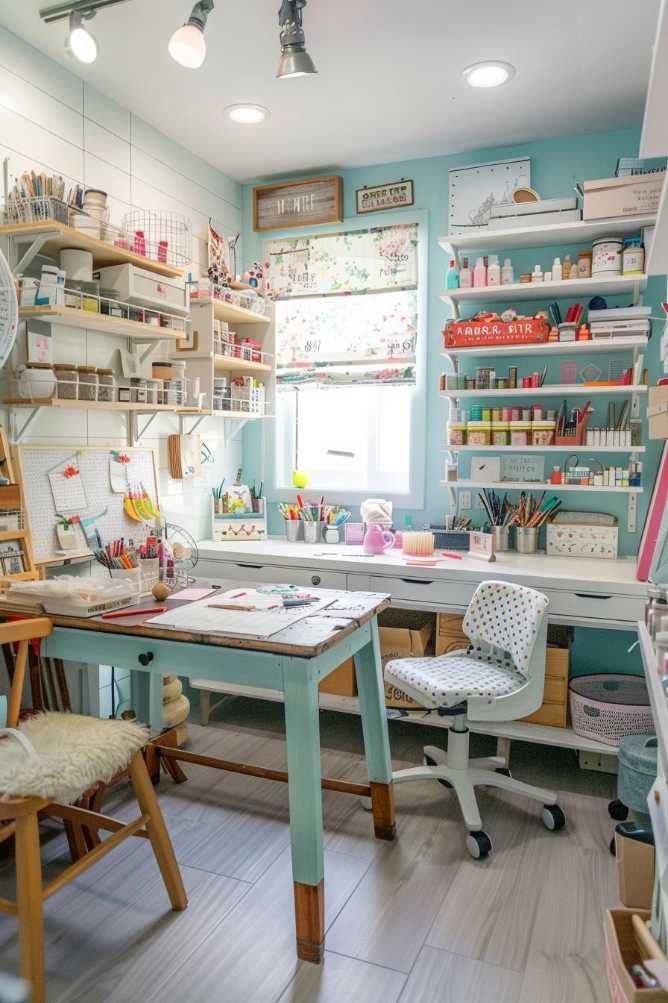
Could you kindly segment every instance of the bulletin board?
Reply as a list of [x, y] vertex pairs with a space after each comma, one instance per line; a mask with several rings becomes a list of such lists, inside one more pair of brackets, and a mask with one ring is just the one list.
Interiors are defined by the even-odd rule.
[[[56, 534], [57, 513], [64, 507], [57, 508], [54, 494], [55, 478], [70, 467], [78, 471], [69, 494], [68, 509], [63, 513], [69, 517], [78, 516], [99, 532], [104, 542], [122, 538], [142, 541], [153, 531], [154, 523], [133, 521], [126, 513], [124, 507], [124, 494], [112, 490], [110, 462], [113, 455], [123, 454], [128, 487], [143, 486], [153, 500], [159, 502], [156, 454], [152, 449], [107, 447], [56, 447], [24, 446], [15, 449], [17, 472], [23, 486], [26, 522], [31, 532], [35, 564], [63, 563], [65, 559], [83, 556], [91, 552], [89, 548], [73, 553], [60, 551]], [[62, 486], [57, 485], [56, 493], [62, 503], [66, 497], [68, 489], [64, 479]], [[78, 477], [81, 482], [74, 485]]]

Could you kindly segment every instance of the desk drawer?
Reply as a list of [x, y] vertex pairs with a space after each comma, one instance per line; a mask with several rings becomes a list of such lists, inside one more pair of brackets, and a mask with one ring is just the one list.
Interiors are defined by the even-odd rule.
[[548, 596], [550, 604], [548, 610], [549, 618], [566, 617], [607, 621], [629, 621], [629, 629], [634, 629], [636, 621], [644, 617], [644, 602], [641, 597], [635, 598], [620, 594], [601, 592], [589, 592], [585, 589], [569, 591], [553, 590], [544, 589], [544, 593]]
[[406, 574], [399, 577], [368, 576], [368, 590], [374, 592], [390, 592], [393, 601], [427, 603], [436, 607], [440, 606], [455, 610], [465, 610], [476, 588], [476, 582], [437, 580], [411, 576], [409, 568]]
[[346, 589], [346, 575], [341, 573], [300, 568], [267, 565], [252, 559], [249, 554], [249, 560], [241, 562], [204, 560], [199, 562], [196, 569], [198, 580], [215, 582], [227, 579], [238, 581], [278, 584], [289, 583], [304, 587], [315, 586], [331, 589]]

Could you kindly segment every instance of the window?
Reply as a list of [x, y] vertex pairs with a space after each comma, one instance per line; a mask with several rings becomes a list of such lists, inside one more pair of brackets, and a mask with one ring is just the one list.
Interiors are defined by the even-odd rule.
[[312, 488], [330, 492], [372, 492], [409, 496], [415, 479], [414, 448], [414, 418], [417, 392], [416, 351], [418, 328], [418, 226], [414, 223], [271, 241], [266, 248], [272, 286], [277, 297], [276, 314], [277, 386], [275, 452], [276, 487], [290, 489], [293, 469], [307, 470]]

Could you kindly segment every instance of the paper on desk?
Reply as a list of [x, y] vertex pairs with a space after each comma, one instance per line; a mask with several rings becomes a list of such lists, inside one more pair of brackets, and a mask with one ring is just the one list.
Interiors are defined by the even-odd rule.
[[218, 590], [208, 587], [189, 587], [181, 590], [181, 591], [170, 594], [170, 599], [177, 599], [180, 601], [187, 601], [191, 602], [208, 597], [218, 592]]
[[260, 608], [248, 612], [241, 608], [232, 610], [216, 608], [216, 604], [223, 602], [235, 603], [231, 596], [239, 590], [234, 590], [230, 593], [216, 594], [149, 619], [147, 623], [169, 629], [198, 633], [224, 635], [242, 635], [257, 639], [265, 639], [293, 624], [325, 608], [331, 600], [327, 599], [306, 606], [293, 608], [275, 607], [276, 598], [251, 592], [236, 601], [239, 606], [252, 604]]

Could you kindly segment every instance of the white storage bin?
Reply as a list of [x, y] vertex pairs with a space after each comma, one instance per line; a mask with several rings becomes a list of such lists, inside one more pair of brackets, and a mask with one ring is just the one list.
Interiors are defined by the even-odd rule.
[[166, 278], [131, 264], [124, 264], [101, 268], [94, 272], [94, 277], [105, 287], [117, 290], [120, 299], [134, 304], [148, 307], [168, 313], [186, 314], [189, 310], [187, 288], [183, 279], [173, 278]]

